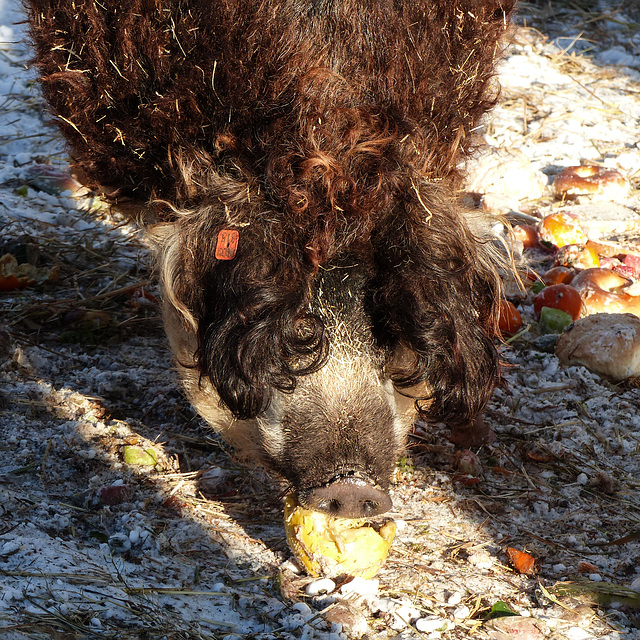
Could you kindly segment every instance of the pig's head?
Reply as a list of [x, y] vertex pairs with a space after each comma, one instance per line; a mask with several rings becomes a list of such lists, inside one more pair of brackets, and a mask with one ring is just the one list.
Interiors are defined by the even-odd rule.
[[191, 214], [160, 231], [162, 272], [165, 286], [165, 325], [188, 395], [197, 410], [243, 457], [255, 460], [286, 479], [302, 505], [337, 516], [364, 517], [386, 512], [392, 505], [387, 491], [398, 454], [402, 451], [409, 428], [418, 413], [429, 421], [443, 421], [453, 426], [468, 426], [483, 408], [498, 378], [498, 361], [494, 344], [495, 308], [499, 285], [491, 259], [490, 244], [470, 231], [468, 222], [453, 210], [435, 205], [430, 219], [408, 232], [407, 218], [395, 217], [384, 230], [370, 235], [367, 251], [334, 256], [320, 265], [315, 256], [298, 256], [295, 266], [278, 253], [287, 242], [261, 225], [241, 227], [238, 251], [233, 260], [221, 261], [212, 256], [219, 228], [212, 228], [211, 215]]
[[290, 482], [301, 504], [309, 508], [344, 517], [372, 516], [387, 511], [391, 505], [387, 490], [398, 453], [401, 449], [410, 423], [404, 414], [411, 403], [400, 397], [398, 403], [393, 387], [386, 374], [387, 352], [376, 343], [365, 297], [367, 279], [359, 267], [343, 266], [320, 271], [316, 276], [311, 312], [323, 328], [326, 352], [322, 365], [307, 375], [299, 377], [293, 392], [274, 392], [268, 409], [256, 419], [257, 434], [269, 466]]
[[[236, 378], [227, 371], [228, 378], [214, 387], [210, 378], [202, 377], [192, 358], [197, 348], [196, 334], [185, 330], [173, 305], [165, 305], [165, 324], [190, 399], [199, 412], [236, 450], [245, 459], [261, 463], [287, 480], [304, 506], [344, 517], [366, 517], [385, 512], [392, 506], [387, 490], [396, 459], [401, 450], [414, 413], [413, 401], [397, 394], [385, 373], [387, 350], [376, 345], [370, 319], [365, 310], [365, 280], [359, 268], [345, 266], [320, 271], [316, 279], [315, 295], [305, 316], [299, 319], [298, 334], [303, 342], [323, 342], [318, 348], [321, 359], [314, 361], [315, 351], [300, 355], [289, 363], [292, 370], [305, 369], [304, 375], [298, 374], [290, 388], [282, 389], [272, 386], [258, 415], [246, 414], [240, 404], [243, 389], [259, 382]], [[262, 336], [266, 352], [277, 338], [273, 335]], [[225, 388], [236, 396], [221, 402]], [[230, 409], [233, 405], [239, 417], [234, 418]]]

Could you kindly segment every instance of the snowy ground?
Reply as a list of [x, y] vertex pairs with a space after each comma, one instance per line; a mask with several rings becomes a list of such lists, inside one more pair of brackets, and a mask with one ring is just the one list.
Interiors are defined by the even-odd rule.
[[[341, 638], [367, 635], [373, 638], [499, 638], [640, 639], [640, 389], [608, 384], [582, 367], [561, 368], [555, 356], [541, 348], [529, 298], [521, 306], [530, 330], [506, 348], [508, 390], [497, 392], [485, 418], [498, 434], [497, 442], [462, 460], [443, 434], [418, 431], [406, 458], [399, 463], [392, 495], [399, 534], [379, 579], [329, 596], [306, 595], [307, 578], [294, 572], [284, 537], [280, 489], [263, 476], [239, 468], [200, 422], [178, 391], [154, 299], [157, 291], [144, 238], [130, 225], [90, 198], [71, 199], [34, 167], [65, 168], [65, 149], [54, 131], [44, 125], [37, 89], [24, 66], [28, 57], [18, 0], [0, 0], [0, 252], [37, 251], [42, 269], [59, 269], [58, 278], [17, 292], [0, 293], [0, 639], [31, 638]], [[634, 217], [640, 213], [640, 14], [634, 2], [551, 2], [523, 8], [514, 42], [500, 68], [503, 97], [486, 128], [485, 137], [491, 147], [522, 150], [544, 184], [563, 167], [589, 160], [620, 169], [635, 188], [622, 202]], [[538, 569], [530, 575], [514, 571], [505, 551], [509, 546], [534, 556]], [[545, 190], [532, 201], [515, 205], [536, 218], [560, 207]], [[147, 466], [125, 462], [126, 446], [153, 452]], [[501, 601], [520, 616], [485, 622], [486, 614]], [[544, 268], [547, 257], [531, 254], [535, 268]], [[504, 197], [513, 197], [516, 183], [507, 181]]]

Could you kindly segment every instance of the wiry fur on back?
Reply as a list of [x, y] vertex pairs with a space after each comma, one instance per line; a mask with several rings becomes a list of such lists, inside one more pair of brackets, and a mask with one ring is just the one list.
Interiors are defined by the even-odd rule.
[[[167, 300], [181, 313], [186, 330], [197, 334], [197, 351], [190, 365], [209, 377], [223, 401], [236, 417], [251, 418], [268, 408], [271, 388], [292, 390], [298, 378], [322, 367], [328, 348], [323, 322], [312, 306], [317, 270], [355, 261], [362, 265], [368, 278], [365, 302], [376, 340], [388, 354], [388, 373], [401, 389], [424, 384], [421, 399], [430, 416], [457, 425], [467, 425], [483, 407], [498, 377], [498, 363], [494, 343], [498, 282], [482, 232], [458, 211], [453, 199], [461, 157], [470, 150], [472, 131], [497, 98], [492, 67], [515, 0], [270, 0], [86, 0], [30, 0], [31, 21], [44, 95], [73, 149], [74, 160], [94, 185], [102, 184], [115, 200], [142, 199], [154, 210]], [[239, 254], [230, 262], [214, 258], [217, 232], [231, 228], [240, 230]]]

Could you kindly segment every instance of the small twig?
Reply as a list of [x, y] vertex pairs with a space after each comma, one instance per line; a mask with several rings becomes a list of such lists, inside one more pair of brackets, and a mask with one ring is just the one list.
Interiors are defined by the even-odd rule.
[[52, 440], [50, 437], [47, 442], [47, 446], [45, 451], [41, 465], [40, 472], [40, 477], [43, 487], [47, 488], [48, 484], [45, 476], [45, 472], [46, 464], [52, 444]]

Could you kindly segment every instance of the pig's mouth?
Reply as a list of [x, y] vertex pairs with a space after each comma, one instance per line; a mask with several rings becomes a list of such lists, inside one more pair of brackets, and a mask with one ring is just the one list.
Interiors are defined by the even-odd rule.
[[391, 509], [392, 505], [391, 499], [387, 492], [374, 482], [360, 475], [352, 474], [336, 476], [327, 482], [321, 485], [300, 491], [297, 496], [299, 503], [306, 508], [322, 512], [332, 516], [346, 518], [369, 518], [382, 514]]

